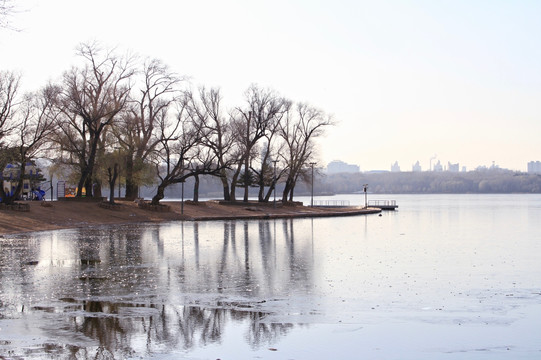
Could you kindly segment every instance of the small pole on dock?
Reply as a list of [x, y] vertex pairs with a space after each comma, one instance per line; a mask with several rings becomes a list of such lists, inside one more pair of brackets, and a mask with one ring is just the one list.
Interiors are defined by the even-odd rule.
[[363, 186], [363, 190], [365, 195], [365, 208], [369, 207], [367, 205], [367, 192], [368, 184], [364, 184]]
[[274, 196], [274, 208], [276, 208], [276, 175], [276, 165], [279, 160], [273, 160], [274, 166], [274, 177], [273, 182], [274, 190], [273, 188]]
[[184, 180], [182, 180], [181, 183], [181, 215], [185, 214], [184, 213]]
[[311, 206], [312, 208], [314, 204], [313, 200], [314, 194], [314, 165], [317, 163], [313, 162], [310, 162], [311, 168]]

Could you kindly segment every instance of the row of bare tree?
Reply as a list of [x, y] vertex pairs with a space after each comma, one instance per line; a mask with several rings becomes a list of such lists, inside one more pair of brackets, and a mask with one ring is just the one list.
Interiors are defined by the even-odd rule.
[[[82, 196], [84, 187], [87, 196], [101, 197], [102, 182], [107, 181], [110, 189], [110, 200], [114, 202], [113, 189], [121, 170], [126, 182], [126, 199], [136, 199], [139, 186], [157, 182], [157, 191], [151, 202], [158, 205], [167, 186], [185, 181], [189, 177], [195, 177], [195, 201], [199, 176], [208, 175], [219, 177], [223, 186], [223, 200], [237, 201], [236, 188], [244, 188], [243, 200], [247, 202], [249, 186], [259, 186], [259, 201], [268, 201], [278, 181], [285, 183], [281, 201], [292, 201], [296, 181], [306, 173], [306, 163], [314, 160], [314, 141], [332, 121], [328, 115], [306, 103], [295, 103], [280, 96], [276, 92], [253, 85], [246, 91], [244, 105], [225, 110], [219, 89], [201, 88], [194, 92], [188, 87], [186, 79], [173, 72], [158, 59], [141, 60], [131, 55], [120, 56], [113, 50], [102, 49], [97, 43], [79, 45], [77, 53], [83, 63], [65, 72], [60, 81], [48, 84], [43, 90], [18, 98], [20, 76], [8, 71], [0, 72], [0, 167], [11, 161], [20, 162], [22, 175], [26, 163], [37, 156], [50, 158], [58, 172], [70, 173], [77, 186], [77, 196]], [[12, 202], [21, 190], [10, 196], [0, 189], [2, 202]]]

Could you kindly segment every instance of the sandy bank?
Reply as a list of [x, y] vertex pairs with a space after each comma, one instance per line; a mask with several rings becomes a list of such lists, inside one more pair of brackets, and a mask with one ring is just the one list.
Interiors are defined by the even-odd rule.
[[140, 209], [134, 202], [118, 201], [120, 206], [116, 209], [106, 209], [99, 207], [96, 202], [63, 201], [47, 202], [53, 206], [44, 206], [39, 202], [27, 202], [30, 206], [30, 211], [24, 212], [5, 210], [0, 210], [0, 234], [8, 234], [21, 232], [49, 230], [90, 226], [148, 222], [158, 222], [178, 220], [200, 221], [211, 220], [238, 219], [260, 219], [306, 217], [339, 216], [371, 214], [380, 212], [380, 210], [372, 208], [364, 209], [356, 207], [340, 208], [326, 208], [298, 206], [282, 206], [262, 205], [255, 203], [236, 205], [225, 205], [213, 201], [201, 202], [197, 204], [185, 203], [183, 215], [181, 212], [181, 204], [177, 202], [162, 202], [172, 208], [170, 212], [158, 212]]

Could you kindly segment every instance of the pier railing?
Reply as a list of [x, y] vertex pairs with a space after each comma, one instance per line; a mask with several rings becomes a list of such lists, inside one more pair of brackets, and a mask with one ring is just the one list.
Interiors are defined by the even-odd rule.
[[372, 206], [376, 207], [381, 206], [396, 206], [396, 200], [369, 200], [368, 202], [368, 206]]
[[386, 210], [394, 210], [398, 208], [398, 205], [397, 205], [395, 200], [370, 200], [368, 203], [368, 207], [381, 208], [379, 209]]
[[323, 207], [345, 207], [350, 206], [350, 204], [349, 200], [314, 200], [314, 206]]

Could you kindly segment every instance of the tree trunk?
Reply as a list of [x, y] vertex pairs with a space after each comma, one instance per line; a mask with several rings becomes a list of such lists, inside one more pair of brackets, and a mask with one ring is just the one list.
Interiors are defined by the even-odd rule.
[[[103, 197], [102, 192], [102, 184], [101, 180], [97, 179], [95, 179], [92, 183], [92, 190], [91, 195], [92, 197], [99, 198]], [[87, 195], [88, 197], [88, 193], [87, 191]], [[88, 192], [88, 187], [87, 190]]]
[[284, 189], [282, 195], [282, 201], [283, 203], [287, 203], [289, 196], [289, 195], [292, 190], [292, 183], [293, 181], [289, 176], [285, 183]]
[[243, 160], [238, 164], [237, 163], [237, 167], [231, 179], [231, 184], [230, 197], [229, 201], [234, 202], [236, 201], [236, 189], [238, 181], [242, 167], [241, 165]]
[[134, 174], [134, 164], [132, 156], [128, 155], [126, 160], [126, 178], [125, 176], [126, 183], [125, 196], [127, 200], [135, 200], [138, 196], [138, 190], [139, 186], [135, 182], [133, 178]]
[[227, 178], [225, 175], [226, 174], [221, 174], [220, 177], [222, 183], [223, 189], [224, 200], [226, 201], [230, 201], [231, 197], [230, 198], [229, 186]]
[[110, 182], [109, 200], [110, 205], [111, 204], [114, 204], [114, 184], [115, 184], [113, 180], [112, 182]]
[[264, 198], [264, 202], [269, 202], [271, 196], [275, 189], [276, 183], [273, 181], [266, 194]]
[[264, 189], [264, 187], [260, 187], [259, 189], [258, 196], [258, 202], [265, 202]]
[[86, 189], [86, 197], [92, 197], [93, 193], [92, 184], [93, 170], [95, 162], [97, 150], [99, 138], [99, 132], [91, 138], [91, 148], [89, 157], [88, 161], [82, 171], [80, 179], [78, 185], [77, 193], [77, 197], [82, 197], [82, 191], [83, 185]]
[[231, 202], [235, 202], [236, 200], [236, 186], [239, 173], [235, 173], [232, 179], [231, 183], [230, 200]]
[[248, 202], [249, 190], [250, 183], [249, 162], [249, 156], [246, 156], [244, 167], [244, 196], [243, 200], [244, 202]]
[[152, 198], [151, 203], [151, 205], [159, 205], [159, 201], [163, 199], [164, 197], [164, 191], [168, 184], [163, 183], [158, 186], [156, 195]]
[[110, 204], [114, 204], [114, 195], [115, 183], [118, 176], [118, 164], [114, 164], [113, 172], [111, 171], [111, 167], [108, 168], [109, 182], [109, 187], [110, 191], [109, 198], [109, 202]]
[[126, 181], [125, 196], [127, 200], [135, 200], [138, 196], [139, 190], [139, 186], [133, 182], [128, 182], [127, 178]]
[[289, 202], [293, 202], [294, 191], [296, 184], [296, 178], [295, 178], [291, 180], [289, 194]]
[[200, 175], [196, 174], [194, 176], [195, 179], [194, 184], [193, 196], [193, 200], [196, 204], [198, 202], [199, 196], [199, 184], [200, 184], [199, 180], [199, 176]]
[[[84, 189], [85, 187], [86, 193], [86, 197], [93, 197], [94, 191], [93, 186], [94, 188], [94, 184], [92, 182], [92, 174], [90, 174], [86, 179], [84, 183], [83, 184]], [[81, 190], [81, 196], [82, 194], [82, 188]]]
[[231, 202], [235, 202], [236, 200], [236, 188], [235, 184], [232, 184], [231, 187], [230, 196], [230, 200]]
[[246, 185], [245, 184], [244, 189], [243, 202], [248, 202], [249, 191], [249, 187]]
[[77, 192], [76, 197], [82, 197], [82, 191], [83, 187], [85, 187], [87, 183], [88, 173], [87, 167], [85, 167], [82, 172], [77, 187]]
[[265, 202], [265, 199], [264, 194], [265, 194], [264, 190], [265, 186], [264, 179], [264, 171], [262, 168], [261, 172], [258, 177], [258, 185], [259, 189], [258, 194], [258, 202]]

